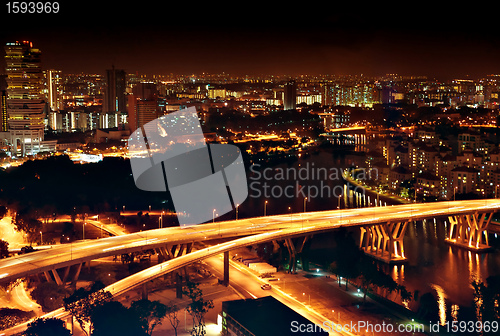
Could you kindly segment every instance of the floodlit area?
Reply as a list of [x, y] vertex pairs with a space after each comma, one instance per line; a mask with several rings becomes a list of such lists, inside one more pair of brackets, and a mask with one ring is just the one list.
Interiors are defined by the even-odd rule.
[[13, 249], [20, 248], [26, 245], [23, 234], [15, 230], [15, 226], [12, 223], [12, 217], [6, 216], [0, 220], [0, 236], [2, 240], [9, 242], [9, 249]]

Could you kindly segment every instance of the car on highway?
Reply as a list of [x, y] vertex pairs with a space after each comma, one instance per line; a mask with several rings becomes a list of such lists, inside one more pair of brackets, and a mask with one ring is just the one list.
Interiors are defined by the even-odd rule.
[[271, 285], [267, 284], [263, 284], [261, 287], [261, 289], [266, 290], [268, 290], [272, 288]]

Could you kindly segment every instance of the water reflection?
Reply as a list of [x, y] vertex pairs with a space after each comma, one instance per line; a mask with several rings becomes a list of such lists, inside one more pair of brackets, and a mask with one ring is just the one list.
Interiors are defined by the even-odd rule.
[[[390, 274], [397, 282], [406, 286], [408, 290], [413, 291], [418, 290], [421, 296], [426, 293], [431, 293], [436, 299], [439, 310], [439, 320], [441, 324], [449, 320], [470, 320], [475, 318], [473, 307], [473, 292], [472, 281], [485, 282], [488, 276], [500, 274], [500, 258], [496, 252], [480, 253], [470, 251], [451, 245], [445, 242], [449, 225], [442, 219], [423, 221], [410, 226], [404, 241], [406, 253], [408, 260], [404, 274], [404, 281], [401, 273], [393, 269]], [[494, 239], [494, 234], [490, 235], [490, 243], [495, 249], [498, 244], [498, 240]], [[409, 307], [416, 312], [419, 306], [419, 302], [412, 302]]]
[[458, 313], [460, 308], [457, 304], [453, 304], [452, 306], [451, 304], [451, 310], [450, 314], [451, 316], [453, 321], [457, 321], [458, 319]]
[[[435, 297], [439, 307], [439, 318], [440, 324], [448, 320], [468, 320], [463, 317], [469, 313], [474, 320], [473, 301], [473, 289], [470, 281], [484, 281], [488, 276], [500, 274], [500, 256], [495, 252], [477, 254], [451, 245], [445, 242], [450, 227], [448, 217], [409, 223], [404, 240], [405, 256], [409, 259], [405, 264], [397, 265], [384, 265], [384, 269], [400, 284], [405, 285], [409, 291], [419, 291], [419, 297], [426, 293], [431, 293]], [[249, 197], [245, 203], [239, 206], [239, 218], [258, 216], [262, 216], [265, 210], [267, 215], [289, 213], [288, 207], [295, 212], [302, 212], [304, 208], [304, 199], [300, 197], [290, 198], [285, 197], [277, 198]], [[311, 198], [307, 200], [307, 211], [331, 210], [340, 207], [345, 209], [353, 200], [357, 203], [384, 204], [385, 200], [380, 199], [374, 194], [368, 191], [364, 196], [346, 190], [340, 181], [329, 180], [327, 184], [333, 188], [338, 185], [340, 190], [345, 190], [343, 197], [327, 198]], [[354, 163], [363, 166], [363, 157], [350, 157], [343, 155], [332, 156], [332, 154], [322, 152], [317, 155], [312, 155], [306, 160], [300, 159], [296, 162], [276, 165], [272, 167], [287, 169], [291, 167], [299, 168], [304, 166], [306, 162], [315, 162], [315, 167], [332, 167], [345, 168]], [[326, 244], [321, 247], [321, 235], [317, 235], [311, 244], [318, 243], [318, 249], [331, 247]], [[499, 239], [495, 239], [497, 235], [491, 234], [490, 243], [498, 250]], [[292, 182], [284, 179], [284, 181], [269, 181], [274, 185], [287, 186]], [[321, 186], [319, 181], [315, 180], [299, 181], [304, 184]], [[419, 308], [419, 302], [412, 301], [408, 306], [415, 311]], [[353, 229], [354, 236], [359, 235], [359, 229]], [[317, 260], [322, 260], [320, 255]]]
[[438, 302], [439, 314], [440, 325], [444, 326], [446, 323], [446, 295], [442, 287], [438, 285], [435, 284], [431, 284], [431, 287], [436, 291], [438, 299], [437, 302]]

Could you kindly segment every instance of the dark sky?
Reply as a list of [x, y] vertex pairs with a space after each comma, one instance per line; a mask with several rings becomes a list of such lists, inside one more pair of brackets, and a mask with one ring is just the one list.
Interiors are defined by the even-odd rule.
[[92, 0], [79, 3], [81, 7], [62, 3], [59, 14], [7, 14], [4, 6], [0, 23], [0, 43], [28, 39], [43, 51], [43, 68], [52, 68], [74, 73], [85, 72], [102, 73], [113, 64], [130, 72], [153, 74], [177, 73], [184, 74], [205, 72], [239, 74], [352, 74], [379, 75], [390, 73], [447, 78], [470, 76], [476, 77], [494, 73], [500, 75], [500, 42], [499, 5], [465, 2], [456, 2], [440, 7], [436, 3], [410, 2], [354, 2], [350, 5], [340, 5], [336, 2], [317, 3], [304, 1], [275, 4], [271, 2], [214, 2], [199, 4], [195, 2], [149, 1], [108, 3]]

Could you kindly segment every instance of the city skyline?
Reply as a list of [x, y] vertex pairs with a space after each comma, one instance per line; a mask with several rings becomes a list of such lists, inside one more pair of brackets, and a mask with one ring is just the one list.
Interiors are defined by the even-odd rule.
[[471, 335], [497, 333], [500, 327], [500, 236], [500, 40], [496, 22], [497, 4], [400, 2], [344, 3], [283, 2], [159, 2], [122, 3], [89, 1], [64, 4], [57, 2], [6, 2], [0, 22], [0, 214], [0, 333], [4, 335], [171, 336], [280, 335], [292, 332], [301, 335], [404, 335], [466, 332]]
[[25, 23], [13, 30], [7, 28], [15, 23], [16, 15], [7, 16], [0, 39], [3, 44], [19, 40], [30, 40], [42, 50], [44, 68], [61, 70], [67, 73], [102, 73], [113, 65], [130, 73], [160, 74], [211, 73], [228, 73], [238, 75], [273, 74], [277, 75], [324, 74], [340, 75], [357, 74], [375, 76], [391, 73], [406, 75], [421, 75], [445, 79], [456, 77], [478, 77], [500, 73], [500, 45], [496, 42], [494, 24], [488, 17], [479, 15], [466, 17], [461, 9], [428, 7], [421, 6], [404, 10], [396, 6], [363, 6], [356, 8], [346, 5], [326, 5], [322, 8], [315, 8], [309, 16], [294, 8], [286, 8], [275, 5], [257, 6], [246, 5], [241, 11], [197, 5], [187, 10], [180, 5], [157, 5], [154, 12], [147, 6], [134, 9], [133, 16], [128, 8], [119, 8], [91, 2], [83, 8], [71, 8], [62, 6], [59, 15], [26, 17]]

